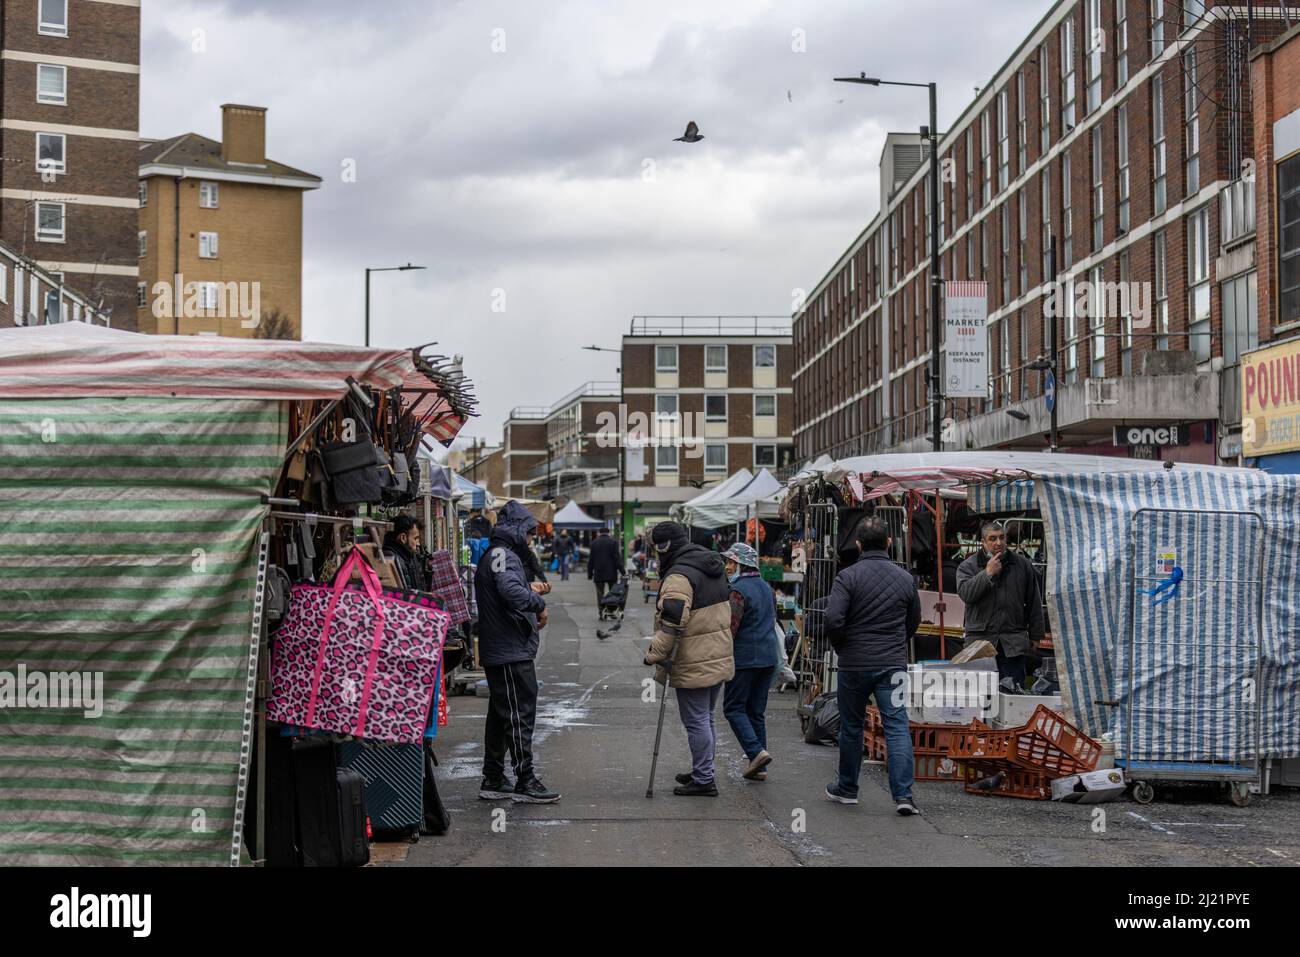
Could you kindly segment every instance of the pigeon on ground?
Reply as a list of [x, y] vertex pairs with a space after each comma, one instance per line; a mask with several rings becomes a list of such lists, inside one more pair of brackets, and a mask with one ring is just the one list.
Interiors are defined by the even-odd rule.
[[684, 135], [674, 139], [674, 141], [690, 143], [698, 142], [706, 137], [699, 133], [697, 123], [691, 120], [688, 124]]
[[995, 775], [975, 781], [971, 786], [975, 789], [983, 791], [994, 791], [1001, 787], [1006, 779], [1007, 775], [1006, 771], [998, 771]]

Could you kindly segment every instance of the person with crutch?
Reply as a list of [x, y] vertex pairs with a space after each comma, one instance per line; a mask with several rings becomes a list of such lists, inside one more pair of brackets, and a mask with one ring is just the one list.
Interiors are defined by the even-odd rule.
[[[715, 778], [716, 732], [714, 714], [724, 681], [734, 678], [729, 590], [724, 574], [725, 566], [720, 554], [690, 543], [685, 526], [670, 521], [656, 525], [650, 537], [659, 561], [661, 581], [657, 603], [655, 636], [643, 660], [648, 665], [657, 665], [656, 680], [676, 690], [679, 715], [685, 728], [692, 755], [692, 772], [677, 775], [676, 796], [718, 796]], [[671, 660], [671, 668], [663, 666]]]

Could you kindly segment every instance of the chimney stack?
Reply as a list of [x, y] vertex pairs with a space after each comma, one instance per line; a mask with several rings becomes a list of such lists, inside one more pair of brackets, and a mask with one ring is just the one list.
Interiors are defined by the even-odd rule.
[[266, 161], [265, 122], [266, 108], [232, 104], [223, 104], [222, 157], [228, 163], [262, 166]]

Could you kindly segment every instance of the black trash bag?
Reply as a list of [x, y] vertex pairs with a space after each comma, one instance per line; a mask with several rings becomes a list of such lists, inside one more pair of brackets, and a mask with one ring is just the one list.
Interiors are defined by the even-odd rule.
[[805, 741], [810, 744], [837, 745], [841, 721], [836, 694], [827, 693], [819, 696], [812, 704], [812, 715], [805, 733]]

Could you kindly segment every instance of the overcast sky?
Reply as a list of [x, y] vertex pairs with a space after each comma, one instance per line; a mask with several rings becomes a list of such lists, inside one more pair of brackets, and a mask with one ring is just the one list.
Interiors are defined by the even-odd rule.
[[[499, 439], [503, 418], [514, 405], [547, 405], [588, 379], [617, 379], [618, 355], [579, 351], [584, 344], [617, 347], [634, 314], [790, 314], [793, 289], [812, 288], [879, 208], [878, 160], [886, 130], [914, 131], [927, 120], [924, 90], [858, 87], [830, 81], [862, 71], [888, 79], [939, 83], [939, 126], [944, 130], [1051, 6], [1050, 0], [356, 0], [144, 0], [141, 134], [156, 139], [190, 131], [220, 139], [220, 104], [234, 102], [268, 107], [268, 155], [325, 178], [305, 201], [304, 334], [309, 340], [362, 342], [364, 268], [416, 263], [428, 271], [379, 274], [372, 279], [372, 343], [403, 347], [437, 340], [447, 353], [460, 353], [477, 388], [481, 414], [463, 433]], [[695, 119], [706, 139], [692, 146], [671, 141]]]

